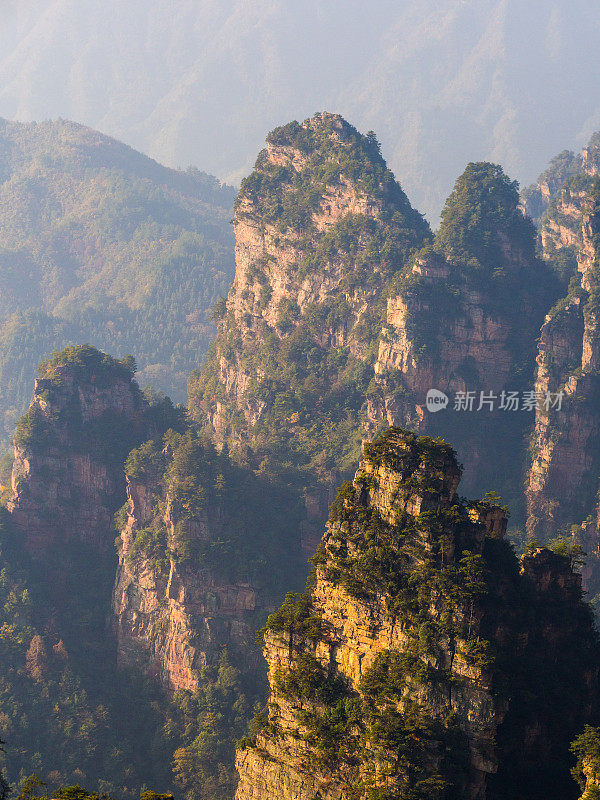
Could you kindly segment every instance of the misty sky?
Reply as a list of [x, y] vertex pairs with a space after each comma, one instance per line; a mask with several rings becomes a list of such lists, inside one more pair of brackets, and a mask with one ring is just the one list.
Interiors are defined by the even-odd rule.
[[96, 127], [175, 167], [192, 164], [235, 182], [249, 170], [267, 132], [276, 125], [323, 110], [339, 111], [361, 130], [374, 129], [382, 142], [384, 154], [414, 204], [434, 220], [454, 180], [469, 160], [491, 159], [502, 163], [511, 176], [528, 183], [542, 170], [550, 157], [564, 148], [579, 148], [600, 124], [600, 3], [591, 0], [371, 0], [179, 0], [0, 0], [0, 116], [29, 121], [61, 116]]

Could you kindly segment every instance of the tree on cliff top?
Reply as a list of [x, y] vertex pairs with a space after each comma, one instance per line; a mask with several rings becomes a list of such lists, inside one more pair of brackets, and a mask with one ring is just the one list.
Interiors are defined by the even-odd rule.
[[467, 262], [477, 267], [489, 270], [506, 261], [506, 247], [517, 245], [521, 250], [521, 256], [527, 259], [535, 258], [535, 226], [519, 209], [518, 182], [509, 180], [500, 166], [485, 162], [468, 163], [462, 175], [458, 179], [442, 211], [442, 221], [436, 237], [436, 244], [451, 262]]

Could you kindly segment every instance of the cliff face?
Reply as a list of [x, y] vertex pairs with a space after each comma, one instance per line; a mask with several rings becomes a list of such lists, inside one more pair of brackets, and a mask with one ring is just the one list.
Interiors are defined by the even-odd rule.
[[[226, 454], [191, 432], [181, 413], [167, 399], [145, 398], [133, 380], [134, 364], [110, 358], [88, 346], [68, 348], [41, 365], [33, 403], [20, 422], [15, 438], [14, 488], [7, 519], [0, 519], [1, 545], [8, 539], [19, 570], [25, 570], [29, 592], [19, 589], [28, 617], [5, 603], [4, 614], [23, 625], [10, 634], [11, 681], [2, 701], [3, 725], [27, 715], [36, 719], [38, 731], [19, 740], [24, 756], [18, 766], [42, 763], [43, 775], [57, 768], [69, 775], [79, 764], [100, 781], [121, 770], [128, 785], [140, 786], [140, 770], [152, 751], [159, 783], [169, 789], [174, 778], [187, 797], [199, 792], [218, 800], [230, 799], [234, 792], [233, 741], [244, 732], [253, 704], [264, 690], [254, 633], [305, 569], [298, 542], [296, 498], [245, 468], [232, 466]], [[158, 678], [170, 696], [168, 700], [157, 681], [140, 681], [143, 674]], [[115, 518], [119, 529], [119, 560], [115, 553]], [[5, 600], [13, 591], [4, 584]]]
[[[292, 544], [275, 524], [273, 517], [281, 513], [275, 496], [243, 470], [233, 467], [225, 454], [218, 456], [212, 446], [190, 434], [183, 436], [171, 433], [163, 450], [150, 441], [131, 453], [126, 463], [128, 501], [122, 516], [118, 568], [113, 600], [121, 664], [134, 664], [151, 674], [157, 674], [168, 689], [196, 689], [200, 669], [216, 662], [225, 647], [233, 663], [242, 667], [247, 682], [252, 683], [258, 662], [253, 643], [256, 628], [274, 606], [274, 597], [280, 597], [286, 585], [294, 584], [294, 569], [298, 570], [299, 553]], [[272, 508], [260, 512], [258, 508], [267, 497]], [[288, 524], [293, 520], [293, 508], [286, 508]]]
[[111, 775], [121, 775], [112, 785], [140, 786], [148, 777], [169, 787], [171, 780], [168, 759], [148, 765], [148, 753], [165, 723], [165, 710], [152, 703], [152, 690], [116, 667], [116, 642], [109, 625], [111, 592], [117, 564], [113, 515], [125, 498], [123, 463], [130, 449], [151, 436], [160, 436], [165, 428], [181, 425], [181, 414], [166, 400], [148, 403], [133, 378], [135, 367], [132, 359], [116, 360], [87, 345], [67, 348], [40, 365], [33, 402], [18, 424], [15, 436], [12, 497], [0, 520], [3, 582], [3, 695], [0, 703], [2, 736], [10, 736], [15, 745], [7, 761], [10, 776], [35, 772], [50, 783], [86, 781], [110, 787]]
[[[430, 239], [429, 227], [411, 206], [382, 159], [375, 137], [361, 135], [338, 115], [319, 114], [301, 125], [295, 122], [271, 132], [253, 173], [244, 180], [235, 208], [236, 278], [223, 309], [213, 358], [189, 381], [190, 409], [197, 419], [208, 423], [219, 441], [227, 441], [234, 448], [249, 444], [266, 470], [272, 462], [286, 462], [280, 451], [286, 447], [301, 467], [306, 466], [328, 487], [339, 469], [347, 469], [355, 460], [359, 447], [364, 392], [372, 376], [372, 366], [385, 306], [385, 287], [393, 276], [405, 269], [411, 252]], [[307, 505], [321, 502], [317, 489], [307, 497]]]
[[[547, 316], [543, 326], [539, 346], [536, 389], [542, 397], [549, 391], [562, 394], [561, 408], [539, 408], [532, 440], [533, 459], [528, 473], [527, 494], [529, 531], [544, 540], [569, 531], [569, 526], [595, 513], [600, 467], [600, 418], [599, 414], [600, 382], [598, 370], [600, 365], [600, 340], [598, 328], [598, 234], [600, 219], [596, 186], [592, 183], [587, 191], [580, 192], [574, 200], [573, 191], [565, 189], [563, 193], [564, 205], [577, 210], [571, 214], [568, 229], [574, 233], [577, 272], [572, 278], [567, 296], [556, 305]], [[567, 240], [569, 235], [556, 222], [560, 215], [556, 212], [551, 219], [553, 240]], [[591, 527], [588, 523], [584, 529], [586, 549], [591, 545], [592, 556], [598, 547], [591, 534]], [[555, 210], [559, 213], [564, 206], [557, 200]]]
[[[481, 238], [496, 239], [498, 252], [478, 256], [467, 248], [458, 254], [451, 244], [468, 226], [459, 217], [456, 198], [451, 198], [434, 250], [424, 251], [416, 257], [411, 271], [387, 301], [387, 318], [380, 340], [368, 402], [368, 430], [375, 432], [382, 420], [391, 425], [409, 424], [420, 432], [451, 437], [466, 465], [465, 480], [468, 491], [480, 490], [492, 480], [508, 497], [516, 494], [505, 476], [514, 473], [515, 456], [533, 415], [529, 411], [511, 411], [503, 399], [511, 393], [519, 394], [530, 388], [535, 366], [534, 341], [556, 286], [548, 270], [535, 255], [533, 229], [517, 210], [516, 190], [509, 202], [499, 203], [506, 218], [481, 231]], [[448, 406], [432, 415], [425, 405], [429, 389], [442, 391], [448, 396]], [[502, 442], [493, 463], [487, 457], [490, 440]], [[470, 190], [477, 195], [486, 184], [476, 177]], [[495, 175], [495, 189], [499, 196], [504, 180]], [[470, 405], [455, 403], [460, 396], [471, 398]], [[474, 195], [471, 208], [479, 207]], [[478, 225], [485, 228], [485, 214]], [[489, 174], [490, 165], [480, 165]]]
[[[190, 378], [190, 410], [220, 444], [225, 441], [254, 467], [266, 473], [285, 474], [299, 485], [307, 507], [302, 538], [310, 551], [340, 475], [353, 470], [362, 439], [391, 424], [404, 424], [435, 435], [450, 432], [467, 467], [466, 485], [477, 488], [490, 478], [504, 491], [515, 495], [496, 479], [511, 473], [507, 454], [519, 448], [531, 415], [477, 409], [481, 392], [496, 395], [531, 388], [535, 363], [535, 340], [547, 308], [554, 302], [555, 290], [550, 272], [535, 254], [535, 228], [520, 212], [517, 188], [495, 164], [470, 164], [447, 203], [436, 241], [385, 166], [373, 135], [362, 136], [338, 116], [322, 113], [300, 125], [292, 123], [271, 133], [252, 173], [243, 183], [235, 208], [236, 278], [226, 302], [217, 308], [221, 318], [214, 351], [201, 371]], [[433, 387], [449, 394], [448, 411], [433, 415], [425, 409], [426, 392]], [[469, 391], [475, 399], [474, 413], [453, 413], [454, 394]], [[496, 436], [511, 444], [502, 450], [503, 463], [485, 457], [489, 440]]]
[[67, 350], [42, 365], [40, 378], [36, 380], [33, 403], [20, 421], [15, 435], [12, 480], [13, 494], [8, 506], [13, 519], [22, 532], [27, 550], [36, 559], [53, 559], [57, 548], [77, 543], [84, 545], [101, 557], [111, 555], [114, 541], [112, 515], [122, 501], [124, 484], [119, 465], [142, 434], [146, 423], [146, 403], [133, 379], [133, 372], [129, 366], [86, 346]]
[[598, 175], [600, 171], [600, 137], [599, 133], [594, 133], [581, 153], [565, 150], [553, 158], [548, 167], [538, 178], [534, 184], [524, 189], [522, 193], [522, 204], [525, 211], [540, 228], [545, 221], [549, 211], [551, 212], [555, 201], [560, 198], [564, 188], [572, 184], [574, 178], [576, 183], [581, 180], [582, 174], [592, 177]]
[[[366, 447], [353, 483], [345, 484], [333, 505], [323, 545], [316, 557], [313, 586], [303, 595], [289, 596], [280, 611], [270, 617], [264, 639], [271, 691], [264, 728], [238, 752], [238, 800], [278, 798], [413, 797], [516, 798], [577, 797], [568, 768], [568, 743], [591, 713], [597, 678], [597, 652], [590, 614], [581, 601], [580, 580], [565, 557], [541, 549], [523, 559], [520, 570], [503, 536], [506, 523], [503, 510], [486, 501], [463, 506], [456, 493], [461, 472], [449, 445], [394, 428]], [[560, 677], [577, 663], [569, 688], [579, 697], [562, 698]], [[549, 710], [546, 703], [558, 703], [563, 716], [557, 725], [556, 706]]]
[[393, 277], [405, 269], [412, 252], [432, 237], [426, 223], [413, 208], [385, 164], [374, 135], [363, 136], [336, 114], [319, 114], [301, 124], [291, 123], [272, 132], [252, 174], [244, 180], [235, 206], [236, 276], [222, 314], [213, 354], [199, 373], [191, 376], [188, 403], [193, 417], [206, 425], [218, 443], [225, 442], [253, 468], [295, 484], [305, 503], [302, 539], [307, 555], [313, 552], [340, 476], [354, 466], [364, 430], [365, 393], [373, 375], [373, 365], [385, 310], [386, 288]]
[[[157, 487], [151, 497], [147, 485], [128, 482], [129, 515], [126, 527], [122, 530], [119, 563], [114, 594], [114, 603], [121, 661], [126, 664], [137, 664], [151, 674], [155, 672], [169, 689], [195, 689], [197, 681], [195, 674], [207, 661], [207, 656], [213, 656], [224, 646], [247, 647], [252, 640], [254, 613], [261, 610], [256, 591], [248, 582], [220, 582], [210, 570], [179, 564], [174, 556], [159, 562], [154, 558], [135, 554], [135, 537], [148, 526], [163, 528], [167, 545], [173, 542], [175, 534], [171, 503]], [[199, 522], [199, 534], [203, 539], [216, 538], [215, 520], [206, 517]], [[165, 508], [162, 513], [153, 508], [149, 499]]]

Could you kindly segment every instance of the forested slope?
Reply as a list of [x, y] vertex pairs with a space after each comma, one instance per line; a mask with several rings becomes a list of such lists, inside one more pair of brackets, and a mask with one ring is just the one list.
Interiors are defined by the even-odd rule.
[[84, 340], [122, 355], [135, 351], [143, 383], [148, 382], [182, 400], [188, 372], [202, 357], [214, 332], [208, 314], [216, 299], [227, 289], [233, 273], [233, 243], [229, 223], [234, 191], [198, 170], [178, 171], [168, 169], [120, 143], [84, 127], [64, 121], [22, 125], [0, 121], [0, 414], [6, 439], [10, 436], [16, 417], [25, 408], [36, 363], [53, 348]]

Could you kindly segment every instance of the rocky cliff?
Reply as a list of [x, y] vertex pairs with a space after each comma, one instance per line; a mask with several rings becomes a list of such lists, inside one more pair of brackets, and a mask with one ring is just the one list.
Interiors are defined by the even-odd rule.
[[37, 559], [50, 559], [58, 547], [81, 543], [102, 557], [112, 553], [114, 537], [112, 515], [122, 502], [125, 481], [119, 468], [127, 453], [143, 434], [146, 423], [147, 404], [133, 378], [132, 368], [88, 346], [64, 350], [39, 366], [40, 377], [36, 380], [33, 403], [19, 422], [14, 440], [14, 459], [12, 477], [12, 496], [8, 505], [13, 519], [22, 531], [28, 551]]
[[234, 467], [224, 453], [218, 456], [212, 445], [190, 433], [183, 436], [171, 431], [163, 448], [150, 441], [131, 453], [126, 463], [128, 501], [120, 517], [119, 562], [113, 600], [121, 663], [134, 664], [151, 674], [158, 674], [166, 688], [195, 690], [202, 667], [216, 663], [225, 647], [233, 663], [243, 668], [246, 684], [253, 684], [257, 665], [253, 635], [284, 591], [296, 582], [301, 560], [297, 537], [285, 535], [283, 506], [288, 527], [293, 526], [294, 510], [276, 490], [263, 485], [246, 470]]
[[[133, 377], [135, 365], [131, 357], [119, 361], [86, 344], [57, 352], [40, 365], [32, 403], [18, 424], [14, 439], [14, 457], [12, 471], [12, 495], [8, 502], [11, 523], [30, 562], [39, 595], [39, 626], [49, 625], [64, 637], [69, 652], [76, 650], [86, 664], [86, 648], [94, 647], [112, 652], [113, 644], [105, 629], [116, 565], [114, 515], [125, 499], [125, 478], [123, 464], [130, 450], [152, 435], [162, 436], [165, 429], [183, 426], [182, 414], [167, 398], [151, 403], [144, 397]], [[87, 610], [79, 614], [75, 609], [80, 605]]]
[[189, 430], [182, 435], [170, 430], [163, 440], [150, 441], [131, 452], [125, 464], [128, 502], [117, 515], [119, 560], [113, 598], [119, 665], [159, 679], [172, 704], [162, 703], [173, 743], [178, 743], [172, 761], [178, 789], [188, 797], [206, 796], [218, 800], [230, 800], [235, 790], [236, 778], [233, 762], [235, 740], [245, 732], [255, 704], [263, 701], [265, 688], [255, 634], [289, 589], [302, 584], [306, 564], [299, 547], [297, 497], [230, 461], [225, 450], [218, 454], [211, 442]]
[[[501, 455], [518, 450], [532, 415], [478, 409], [481, 393], [495, 396], [497, 407], [502, 393], [531, 389], [535, 363], [535, 342], [544, 314], [557, 297], [555, 279], [535, 253], [535, 228], [520, 212], [517, 188], [495, 164], [471, 164], [460, 178], [445, 208], [442, 225], [435, 240], [386, 167], [373, 134], [363, 136], [337, 115], [320, 114], [302, 124], [292, 123], [271, 133], [251, 175], [244, 181], [235, 207], [236, 277], [227, 300], [216, 309], [221, 318], [215, 349], [202, 369], [189, 381], [190, 410], [220, 444], [225, 441], [254, 468], [295, 481], [307, 505], [303, 533], [307, 551], [314, 547], [317, 531], [340, 476], [353, 470], [362, 439], [391, 424], [404, 424], [435, 435], [450, 432], [467, 467], [466, 483], [471, 488], [511, 473], [510, 465], [486, 458], [487, 443], [496, 436], [509, 443]], [[426, 411], [425, 398], [430, 387], [449, 394], [449, 410], [435, 416]], [[457, 392], [472, 392], [473, 413], [454, 413], [454, 398]]]
[[[236, 275], [223, 315], [217, 350], [219, 376], [227, 396], [238, 400], [246, 423], [254, 427], [264, 411], [269, 373], [257, 372], [256, 356], [261, 340], [270, 335], [275, 348], [298, 332], [309, 334], [314, 350], [313, 359], [331, 347], [338, 347], [350, 357], [365, 360], [370, 326], [381, 304], [380, 294], [386, 281], [403, 267], [409, 253], [430, 237], [428, 226], [411, 205], [383, 161], [374, 135], [363, 136], [337, 115], [323, 113], [301, 124], [293, 123], [272, 131], [251, 175], [245, 179], [235, 205]], [[203, 378], [190, 386], [196, 414], [208, 409], [215, 416], [215, 428], [223, 435], [232, 421], [222, 416], [225, 409], [209, 408]], [[238, 342], [231, 341], [233, 325], [239, 327]], [[236, 347], [235, 354], [225, 348], [226, 340]]]
[[0, 521], [2, 568], [2, 630], [3, 693], [0, 702], [0, 733], [13, 742], [7, 763], [11, 778], [35, 772], [52, 785], [62, 781], [102, 783], [108, 791], [127, 786], [140, 786], [149, 773], [147, 761], [150, 746], [167, 756], [150, 767], [150, 780], [170, 785], [168, 750], [160, 733], [165, 711], [151, 701], [152, 690], [133, 675], [116, 669], [116, 642], [109, 625], [111, 592], [117, 563], [113, 515], [126, 498], [123, 464], [129, 450], [149, 437], [181, 424], [181, 413], [167, 400], [148, 401], [132, 378], [136, 367], [131, 357], [119, 361], [85, 344], [56, 352], [40, 366], [32, 404], [17, 426], [14, 441], [12, 495]]
[[540, 227], [543, 223], [548, 212], [552, 210], [555, 201], [560, 198], [564, 188], [573, 185], [573, 178], [576, 185], [583, 175], [591, 177], [598, 175], [600, 171], [600, 133], [596, 132], [591, 137], [585, 148], [579, 154], [569, 150], [564, 150], [552, 159], [546, 170], [542, 172], [535, 183], [523, 189], [521, 197], [524, 210], [531, 219]]
[[[88, 346], [70, 347], [41, 364], [33, 403], [16, 431], [11, 512], [0, 519], [0, 542], [14, 557], [14, 572], [23, 583], [5, 581], [2, 586], [5, 619], [16, 620], [1, 649], [12, 677], [0, 706], [3, 734], [22, 717], [37, 713], [38, 732], [17, 738], [23, 754], [18, 768], [46, 773], [55, 768], [72, 775], [74, 753], [86, 774], [106, 783], [108, 769], [120, 777], [110, 785], [140, 786], [140, 764], [152, 753], [157, 766], [150, 771], [167, 788], [172, 788], [174, 774], [179, 790], [190, 796], [199, 791], [216, 800], [230, 799], [234, 791], [233, 746], [248, 724], [253, 705], [265, 691], [253, 637], [288, 589], [303, 584], [306, 563], [299, 550], [297, 499], [247, 468], [232, 465], [225, 450], [218, 455], [213, 445], [192, 432], [183, 414], [168, 399], [141, 392], [133, 378], [133, 359], [118, 361]], [[10, 596], [27, 610], [27, 617], [7, 603]], [[115, 552], [115, 519], [120, 534]]]
[[364, 137], [338, 115], [319, 114], [301, 124], [293, 123], [272, 131], [251, 175], [244, 180], [235, 207], [236, 277], [226, 302], [219, 311], [222, 315], [214, 353], [202, 370], [190, 380], [190, 409], [197, 420], [208, 422], [218, 441], [228, 441], [233, 450], [250, 444], [263, 471], [287, 469], [290, 461], [311, 472], [310, 484], [322, 482], [323, 491], [313, 485], [307, 496], [307, 507], [323, 506], [330, 499], [327, 488], [336, 485], [338, 471], [350, 468], [359, 450], [364, 393], [372, 377], [372, 364], [385, 308], [385, 287], [392, 277], [404, 269], [412, 252], [430, 239], [429, 227], [409, 202], [385, 164], [373, 133]]
[[[372, 432], [382, 419], [389, 424], [408, 424], [424, 433], [451, 436], [466, 466], [465, 481], [468, 491], [481, 491], [491, 480], [517, 505], [515, 481], [505, 478], [514, 472], [515, 455], [521, 451], [521, 441], [532, 420], [532, 411], [509, 406], [508, 396], [520, 396], [532, 386], [535, 362], [535, 341], [545, 312], [557, 292], [556, 280], [535, 252], [535, 229], [519, 210], [517, 188], [496, 165], [470, 163], [447, 201], [433, 247], [418, 253], [409, 272], [396, 281], [387, 303], [387, 318], [379, 344], [374, 380], [370, 388], [368, 416]], [[432, 415], [425, 405], [428, 389], [439, 389], [449, 397], [447, 407]], [[489, 440], [503, 442], [492, 463], [487, 456]]]
[[[597, 182], [594, 178], [586, 190], [575, 192], [566, 186], [560, 200], [555, 202], [547, 223], [550, 232], [544, 241], [573, 243], [577, 270], [571, 278], [568, 293], [547, 315], [540, 337], [536, 391], [544, 398], [548, 391], [561, 395], [560, 407], [540, 403], [531, 445], [532, 459], [527, 481], [528, 526], [530, 532], [544, 540], [570, 532], [570, 526], [595, 514], [600, 471], [600, 427], [599, 404], [600, 400], [598, 310], [598, 235], [600, 220]], [[590, 547], [592, 558], [597, 549], [597, 536], [588, 522], [583, 528], [586, 550]], [[568, 223], [558, 224], [563, 207], [569, 211]]]
[[279, 612], [269, 618], [264, 641], [271, 690], [267, 717], [254, 739], [243, 741], [236, 760], [240, 776], [237, 800], [292, 798], [408, 797], [413, 798], [510, 798], [577, 797], [569, 772], [569, 741], [594, 714], [598, 675], [598, 650], [590, 613], [581, 601], [580, 578], [573, 572], [568, 558], [544, 549], [529, 553], [519, 565], [504, 538], [505, 512], [488, 500], [465, 505], [455, 493], [462, 473], [449, 445], [393, 428], [365, 448], [354, 482], [344, 485], [332, 507], [326, 534], [315, 559], [315, 574], [305, 595], [289, 595]]

